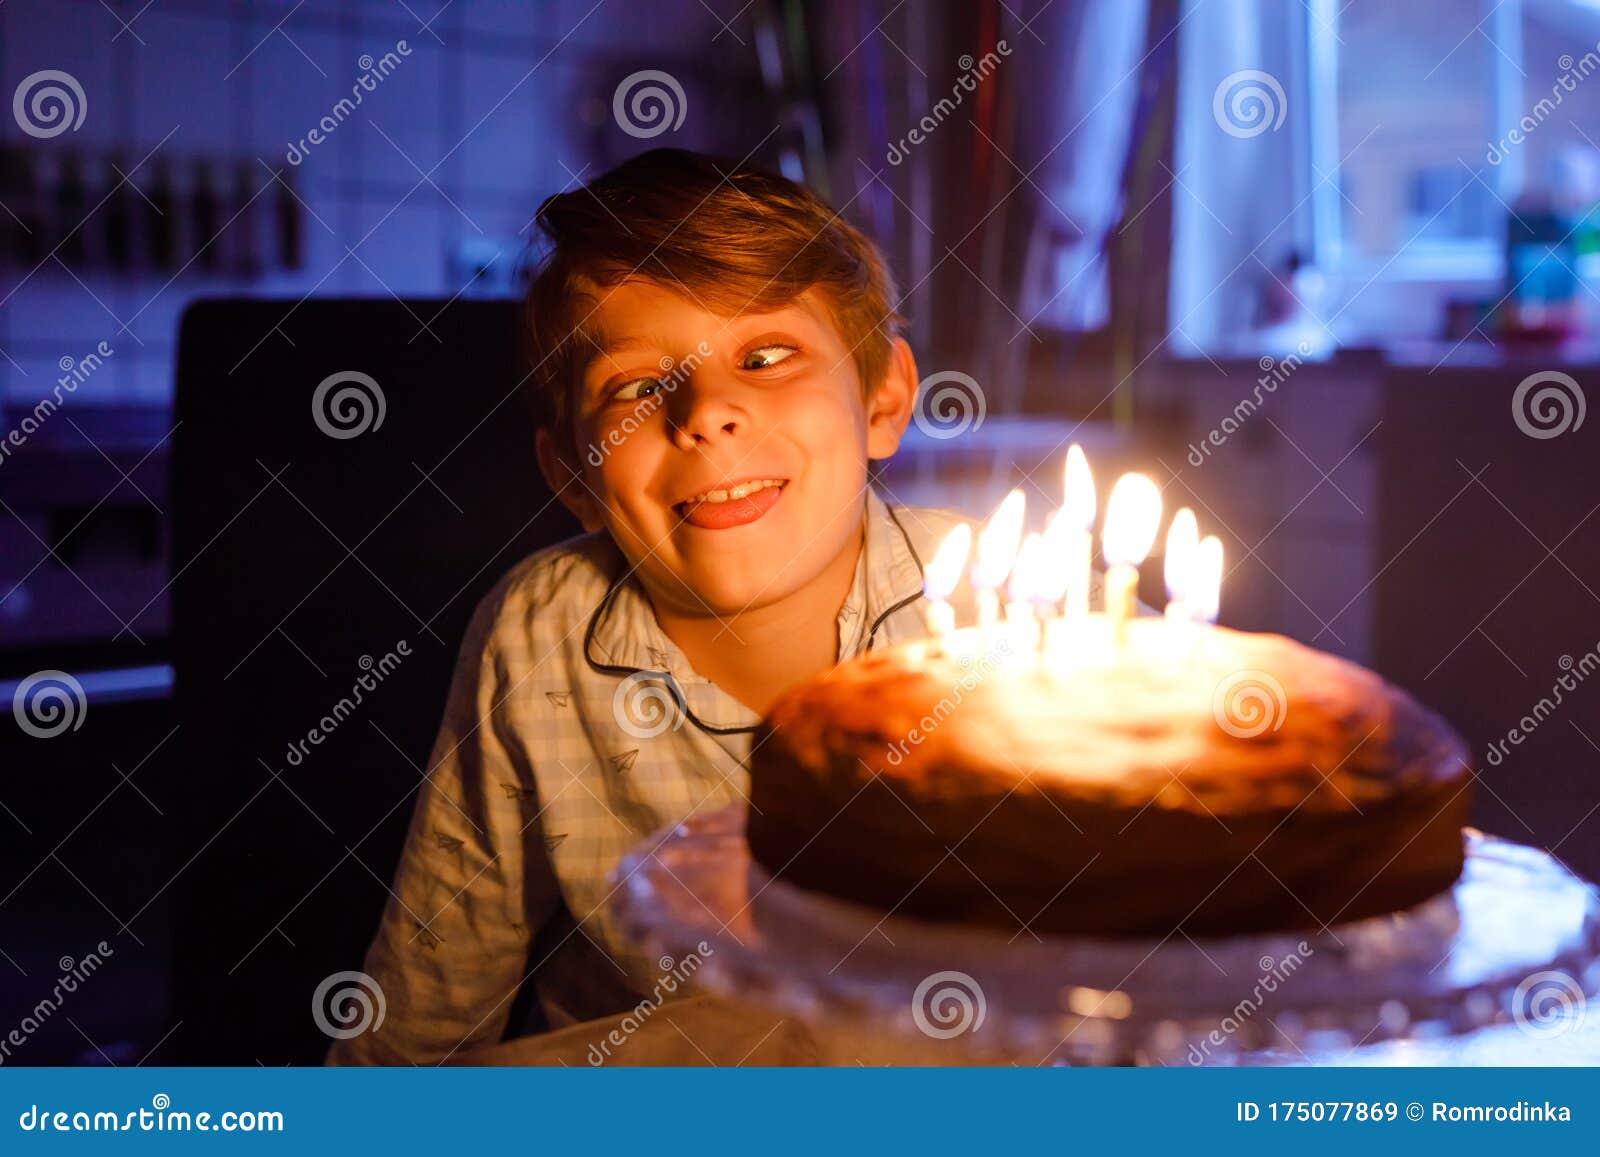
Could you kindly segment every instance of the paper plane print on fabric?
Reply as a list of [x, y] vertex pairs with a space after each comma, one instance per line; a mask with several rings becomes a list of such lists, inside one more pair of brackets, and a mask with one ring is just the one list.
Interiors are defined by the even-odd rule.
[[537, 792], [535, 788], [524, 788], [516, 784], [504, 782], [500, 784], [507, 799], [514, 799], [526, 802], [535, 800]]
[[610, 761], [615, 771], [620, 773], [629, 771], [634, 765], [639, 754], [639, 749], [634, 749], [612, 757]]
[[560, 708], [568, 706], [571, 693], [570, 689], [559, 691], [547, 691], [545, 695], [549, 703], [555, 707]]

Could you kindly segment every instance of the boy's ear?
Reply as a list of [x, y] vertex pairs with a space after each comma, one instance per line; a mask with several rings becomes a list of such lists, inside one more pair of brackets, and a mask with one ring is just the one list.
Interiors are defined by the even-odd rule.
[[868, 459], [885, 459], [894, 454], [909, 422], [916, 402], [919, 382], [915, 360], [908, 343], [901, 337], [893, 341], [887, 367], [883, 379], [867, 401], [868, 441]]
[[536, 455], [542, 475], [554, 494], [579, 521], [587, 533], [601, 529], [604, 525], [600, 506], [587, 486], [583, 484], [580, 471], [561, 450], [547, 429], [539, 429], [536, 434]]

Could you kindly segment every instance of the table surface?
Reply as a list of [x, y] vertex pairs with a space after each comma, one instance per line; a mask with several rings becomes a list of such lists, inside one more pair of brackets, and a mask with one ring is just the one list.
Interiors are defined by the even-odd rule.
[[[704, 994], [668, 1002], [638, 1018], [632, 1014], [573, 1025], [554, 1032], [512, 1040], [457, 1058], [454, 1063], [483, 1066], [782, 1066], [857, 1063], [849, 1057], [833, 1055], [794, 1017], [730, 1003]], [[1466, 1035], [1430, 1040], [1404, 1040], [1363, 1047], [1260, 1054], [1249, 1063], [1284, 1065], [1403, 1066], [1409, 1067], [1552, 1066], [1600, 1066], [1600, 1016], [1586, 1017], [1581, 1005], [1564, 1021], [1551, 1024], [1538, 1036], [1514, 1024], [1497, 1024]], [[953, 1056], [945, 1063], [963, 1063]]]

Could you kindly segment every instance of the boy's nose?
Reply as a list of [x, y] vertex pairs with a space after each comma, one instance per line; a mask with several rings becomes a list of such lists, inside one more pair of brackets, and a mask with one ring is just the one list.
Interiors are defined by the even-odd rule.
[[691, 451], [722, 438], [739, 435], [747, 425], [748, 415], [732, 396], [730, 389], [709, 381], [699, 374], [682, 385], [668, 404], [668, 422], [674, 442], [682, 449]]

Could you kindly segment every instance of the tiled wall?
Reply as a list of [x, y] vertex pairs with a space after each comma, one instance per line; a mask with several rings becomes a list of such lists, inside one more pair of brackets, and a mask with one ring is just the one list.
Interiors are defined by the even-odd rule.
[[[756, 63], [748, 16], [734, 17], [739, 5], [720, 4], [731, 30], [706, 6], [676, 6], [670, 23], [646, 0], [170, 0], [150, 6], [126, 0], [12, 0], [0, 7], [0, 89], [6, 97], [0, 144], [26, 147], [50, 170], [68, 148], [102, 168], [117, 153], [125, 171], [157, 146], [169, 156], [243, 159], [253, 170], [257, 190], [285, 169], [288, 143], [303, 138], [363, 76], [363, 56], [381, 57], [403, 40], [410, 52], [291, 174], [303, 203], [304, 266], [243, 281], [189, 270], [121, 273], [6, 263], [0, 272], [0, 395], [14, 404], [42, 397], [58, 378], [61, 358], [79, 359], [106, 339], [116, 353], [76, 394], [76, 399], [160, 402], [170, 399], [177, 318], [194, 296], [226, 293], [450, 296], [464, 290], [469, 275], [449, 259], [465, 241], [513, 254], [540, 199], [646, 145], [621, 133], [610, 117], [615, 83], [637, 69], [663, 68], [684, 79], [692, 114], [667, 144], [729, 147], [727, 112], [697, 99], [696, 76], [752, 73]], [[68, 72], [82, 85], [88, 108], [80, 129], [39, 143], [22, 134], [9, 105], [22, 79], [46, 68]], [[147, 187], [151, 168], [147, 161], [133, 183]], [[92, 176], [90, 206], [101, 196]]]

